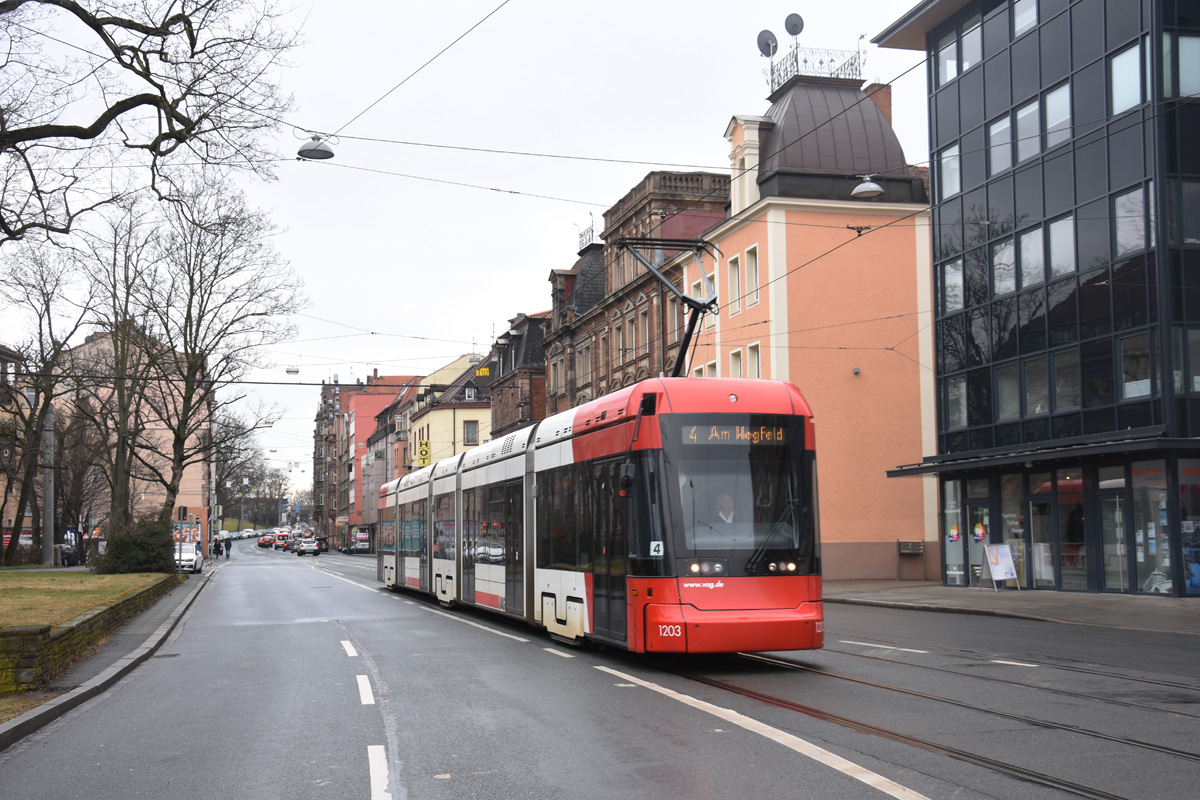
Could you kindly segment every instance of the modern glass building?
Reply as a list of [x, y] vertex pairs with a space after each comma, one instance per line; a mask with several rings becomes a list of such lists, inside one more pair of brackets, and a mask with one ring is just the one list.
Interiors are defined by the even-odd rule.
[[938, 452], [888, 474], [898, 476], [936, 472], [941, 476], [941, 546], [946, 585], [990, 584], [984, 546], [1008, 544], [1021, 588], [1200, 595], [1200, 146], [1200, 0], [925, 0], [874, 39], [881, 46], [926, 51], [928, 63], [938, 414]]

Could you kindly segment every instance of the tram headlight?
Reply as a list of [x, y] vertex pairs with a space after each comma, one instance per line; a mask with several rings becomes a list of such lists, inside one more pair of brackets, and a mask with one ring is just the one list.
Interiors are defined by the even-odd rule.
[[693, 562], [690, 566], [690, 571], [693, 573], [699, 573], [701, 569], [701, 565], [697, 562]]
[[773, 562], [768, 564], [767, 568], [769, 572], [773, 572], [777, 571], [777, 564]]
[[789, 562], [787, 565], [787, 570], [790, 572], [795, 572], [796, 570], [796, 564], [793, 562]]
[[700, 565], [700, 570], [702, 574], [710, 574], [713, 570], [712, 564], [709, 562], [702, 562]]

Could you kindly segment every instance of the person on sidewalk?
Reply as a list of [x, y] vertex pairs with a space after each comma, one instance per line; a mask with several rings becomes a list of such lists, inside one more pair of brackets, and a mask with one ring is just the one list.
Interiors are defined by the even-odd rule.
[[226, 537], [224, 540], [224, 545], [225, 555], [226, 559], [229, 559], [232, 548], [232, 537]]

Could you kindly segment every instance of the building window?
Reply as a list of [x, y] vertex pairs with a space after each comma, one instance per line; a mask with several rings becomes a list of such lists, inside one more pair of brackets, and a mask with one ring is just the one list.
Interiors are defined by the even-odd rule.
[[1010, 168], [1012, 164], [1011, 119], [1007, 115], [1001, 119], [991, 123], [988, 129], [988, 141], [989, 175], [995, 175]]
[[746, 377], [751, 378], [758, 379], [762, 377], [761, 369], [760, 348], [759, 344], [752, 344], [747, 347], [747, 370]]
[[464, 394], [465, 400], [470, 401], [474, 401], [476, 398], [476, 389], [473, 387], [464, 387]]
[[715, 360], [709, 362], [705, 367], [705, 376], [707, 377], [714, 378], [718, 376], [717, 367], [717, 363]]
[[[1200, 36], [1179, 35], [1178, 40], [1179, 96], [1188, 97], [1200, 94]], [[1165, 71], [1170, 72], [1169, 60], [1165, 59]], [[1173, 96], [1174, 92], [1167, 92], [1168, 96]]]
[[1116, 115], [1141, 104], [1143, 100], [1142, 83], [1140, 44], [1129, 48], [1111, 57], [1109, 70], [1111, 114]]
[[1081, 390], [1079, 354], [1077, 350], [1070, 350], [1053, 354], [1055, 398], [1054, 405], [1055, 411], [1071, 408], [1078, 408], [1081, 404]]
[[1150, 343], [1148, 334], [1144, 334], [1120, 339], [1120, 355], [1122, 371], [1122, 399], [1133, 399], [1151, 396], [1152, 391], [1151, 376]]
[[637, 331], [634, 318], [632, 316], [626, 321], [627, 331], [626, 352], [622, 360], [627, 360], [636, 357], [637, 353]]
[[639, 312], [639, 324], [642, 330], [643, 342], [643, 350], [649, 354], [651, 341], [649, 319], [649, 313], [648, 309], [644, 309]]
[[[714, 274], [705, 276], [704, 280], [706, 293], [706, 298], [716, 297], [716, 278], [714, 270]], [[717, 319], [718, 313], [709, 314], [706, 327], [714, 327]]]
[[1039, 153], [1041, 149], [1040, 139], [1039, 101], [1036, 99], [1017, 109], [1016, 116], [1017, 162], [1021, 162]]
[[1013, 15], [1013, 36], [1016, 38], [1033, 29], [1036, 25], [1038, 20], [1037, 13], [1037, 0], [1015, 0], [1012, 7]]
[[944, 313], [950, 313], [962, 309], [964, 301], [963, 286], [963, 261], [959, 259], [943, 265], [943, 303]]
[[625, 357], [624, 342], [624, 329], [621, 321], [617, 320], [614, 325], [613, 332], [614, 354], [614, 363], [619, 366], [623, 362]]
[[1048, 226], [1049, 242], [1050, 274], [1052, 278], [1070, 274], [1076, 271], [1076, 260], [1073, 216], [1068, 216], [1054, 221]]
[[745, 256], [745, 273], [747, 301], [747, 305], [753, 305], [759, 303], [759, 268], [756, 248], [751, 248], [746, 251]]
[[1038, 227], [1019, 235], [1018, 259], [1020, 264], [1021, 286], [1026, 287], [1035, 285], [1045, 280], [1045, 264], [1043, 234], [1042, 228]]
[[704, 376], [704, 368], [705, 367], [701, 366], [694, 369], [694, 377], [703, 378]]
[[730, 378], [739, 378], [743, 377], [742, 370], [742, 354], [740, 350], [736, 350], [730, 353]]
[[600, 350], [600, 365], [605, 366], [611, 364], [611, 361], [609, 349], [609, 338], [601, 336], [599, 346]]
[[463, 426], [463, 442], [465, 446], [478, 445], [479, 441], [479, 425], [478, 421], [464, 421]]
[[678, 340], [679, 328], [679, 301], [673, 297], [667, 299], [666, 307], [667, 311], [667, 326], [669, 341], [673, 343]]
[[1139, 186], [1134, 190], [1115, 196], [1113, 202], [1112, 218], [1114, 247], [1114, 258], [1120, 258], [1126, 255], [1143, 250], [1146, 246], [1145, 195], [1143, 187]]
[[1046, 148], [1050, 149], [1071, 139], [1071, 108], [1070, 89], [1068, 83], [1061, 86], [1052, 90], [1045, 95], [1045, 116]]
[[[1187, 361], [1188, 369], [1188, 391], [1193, 392], [1200, 392], [1200, 328], [1188, 328], [1187, 333], [1188, 357]], [[1182, 358], [1177, 358], [1176, 363], [1182, 363]]]
[[1046, 357], [1042, 356], [1024, 361], [1025, 395], [1025, 416], [1031, 416], [1049, 413], [1049, 388]]
[[967, 423], [967, 404], [966, 381], [965, 375], [948, 379], [946, 383], [947, 389], [947, 428], [951, 429], [965, 427]]
[[737, 313], [741, 307], [741, 280], [739, 259], [736, 257], [731, 257], [728, 262], [729, 301], [727, 305], [730, 314]]
[[939, 86], [944, 84], [957, 77], [958, 71], [957, 36], [954, 30], [939, 39], [937, 50], [937, 73]]
[[994, 244], [991, 249], [993, 288], [994, 295], [999, 296], [1016, 291], [1016, 270], [1014, 246], [1014, 241], [1010, 238]]
[[982, 40], [981, 17], [977, 13], [963, 23], [960, 45], [961, 67], [960, 72], [965, 72], [982, 62]]
[[960, 175], [960, 147], [956, 144], [942, 151], [939, 157], [939, 199], [944, 200], [960, 192], [961, 188]]
[[1002, 421], [1020, 418], [1021, 413], [1020, 404], [1020, 378], [1019, 367], [1016, 363], [997, 368], [997, 389], [996, 393], [997, 401], [997, 420]]

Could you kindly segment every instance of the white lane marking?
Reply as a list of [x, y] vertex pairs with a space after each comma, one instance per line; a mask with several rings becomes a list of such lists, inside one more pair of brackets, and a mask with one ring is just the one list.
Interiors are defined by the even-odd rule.
[[759, 734], [899, 800], [930, 800], [927, 797], [805, 740], [774, 728], [730, 709], [723, 708], [604, 666], [596, 666], [595, 668], [658, 693], [715, 716], [751, 732]]
[[426, 611], [460, 622], [464, 623], [496, 635], [524, 643], [529, 643], [528, 639], [499, 631], [484, 625], [479, 624], [467, 619], [430, 608], [425, 608]]
[[341, 643], [344, 649], [349, 657], [357, 657], [358, 653], [351, 642], [347, 640], [342, 640]]
[[333, 572], [314, 565], [310, 569], [322, 572], [330, 577], [343, 581], [359, 588], [362, 588], [372, 592], [376, 592], [378, 587], [365, 585], [353, 580], [341, 576]]
[[371, 800], [391, 800], [391, 794], [388, 790], [389, 779], [385, 748], [380, 745], [373, 745], [367, 747], [370, 779]]
[[356, 675], [359, 690], [361, 705], [374, 705], [375, 701], [368, 676], [364, 675]]
[[854, 645], [899, 651], [924, 654], [928, 653], [928, 651], [916, 649], [893, 647], [869, 643], [847, 640], [839, 640], [839, 643], [851, 644]]
[[1040, 665], [1027, 663], [1003, 660], [992, 660], [991, 664], [992, 663], [1015, 666], [1028, 667], [1032, 668]]
[[572, 654], [563, 652], [555, 648], [546, 647], [548, 648], [543, 648], [546, 652], [566, 658], [573, 658], [576, 657]]

